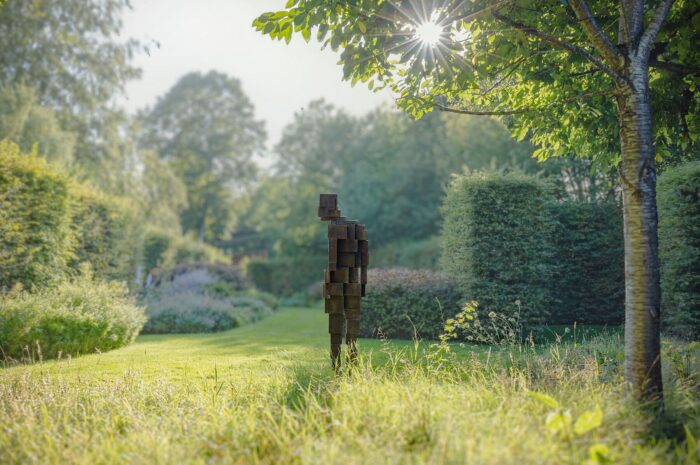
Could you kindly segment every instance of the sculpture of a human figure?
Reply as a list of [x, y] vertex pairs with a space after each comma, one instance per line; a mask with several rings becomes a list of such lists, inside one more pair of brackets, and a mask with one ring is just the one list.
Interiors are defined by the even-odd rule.
[[340, 369], [342, 340], [344, 334], [351, 362], [357, 358], [356, 340], [359, 334], [361, 311], [361, 299], [365, 294], [365, 288], [367, 280], [367, 268], [369, 259], [367, 233], [364, 225], [341, 216], [337, 206], [337, 194], [321, 194], [318, 214], [322, 221], [329, 221], [328, 227], [329, 257], [323, 287], [325, 311], [329, 316], [330, 349], [332, 365], [336, 371]]

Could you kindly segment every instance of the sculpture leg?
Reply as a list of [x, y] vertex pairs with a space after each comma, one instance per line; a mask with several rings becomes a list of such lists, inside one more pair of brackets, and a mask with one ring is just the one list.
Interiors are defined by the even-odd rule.
[[331, 348], [331, 360], [334, 370], [339, 371], [341, 363], [340, 359], [345, 316], [341, 313], [330, 313], [329, 316], [330, 350]]
[[360, 313], [359, 307], [354, 309], [346, 309], [346, 319], [347, 323], [346, 340], [347, 350], [348, 348], [349, 359], [351, 363], [355, 363], [357, 358], [357, 351], [356, 342], [359, 335]]
[[330, 346], [331, 352], [331, 358], [332, 366], [335, 371], [339, 371], [341, 366], [341, 362], [340, 358], [341, 354], [342, 338], [342, 334], [331, 334], [331, 342]]

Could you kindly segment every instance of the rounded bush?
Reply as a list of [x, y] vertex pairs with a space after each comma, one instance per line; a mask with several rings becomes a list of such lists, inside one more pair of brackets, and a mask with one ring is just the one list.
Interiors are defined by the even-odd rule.
[[17, 290], [5, 295], [0, 302], [0, 348], [5, 358], [20, 360], [43, 358], [55, 358], [60, 356], [77, 355], [110, 350], [129, 344], [137, 336], [145, 321], [143, 310], [135, 304], [123, 283], [94, 280], [89, 272], [79, 277], [62, 283], [55, 287], [39, 290], [33, 293]]
[[192, 291], [180, 292], [171, 289], [148, 296], [145, 300], [147, 321], [142, 332], [155, 334], [172, 333], [194, 333], [223, 331], [254, 322], [272, 313], [272, 309], [261, 300], [248, 297], [225, 298], [208, 295]]
[[374, 269], [369, 271], [367, 290], [366, 296], [363, 300], [362, 318], [360, 332], [362, 337], [382, 337], [402, 339], [411, 339], [417, 336], [421, 338], [434, 339], [441, 334], [445, 321], [460, 311], [462, 296], [455, 284], [446, 274], [427, 270], [397, 269]]

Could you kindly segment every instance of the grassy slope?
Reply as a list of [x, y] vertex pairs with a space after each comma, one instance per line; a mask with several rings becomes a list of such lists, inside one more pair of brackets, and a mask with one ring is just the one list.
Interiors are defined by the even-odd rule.
[[[698, 430], [697, 385], [667, 381], [669, 417], [675, 421], [660, 434], [658, 418], [635, 409], [621, 393], [618, 367], [612, 362], [601, 364], [591, 355], [593, 348], [612, 360], [621, 347], [612, 337], [577, 347], [558, 346], [535, 353], [526, 350], [510, 354], [459, 349], [461, 361], [451, 363], [425, 362], [425, 354], [417, 355], [411, 344], [362, 341], [362, 352], [367, 358], [355, 374], [336, 378], [328, 368], [324, 313], [318, 309], [287, 309], [255, 325], [215, 335], [144, 336], [125, 349], [71, 360], [0, 369], [0, 463], [209, 463], [317, 463], [321, 464], [390, 463], [580, 463], [588, 458], [591, 445], [604, 443], [613, 459], [623, 463], [698, 463], [698, 452], [678, 442], [684, 428]], [[546, 419], [553, 409], [531, 398], [526, 388], [548, 393], [560, 400], [575, 418], [598, 405], [603, 409], [603, 426], [573, 439], [547, 430]]]

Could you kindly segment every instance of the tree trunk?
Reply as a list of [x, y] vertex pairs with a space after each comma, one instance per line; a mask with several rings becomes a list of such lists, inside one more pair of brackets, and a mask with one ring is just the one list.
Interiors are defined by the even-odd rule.
[[648, 65], [646, 61], [631, 55], [624, 72], [630, 83], [618, 87], [617, 105], [619, 117], [621, 145], [621, 173], [623, 193], [625, 268], [625, 379], [629, 391], [639, 399], [662, 400], [662, 386], [660, 348], [660, 279], [657, 230], [658, 222], [656, 199], [656, 170], [654, 154], [650, 95], [648, 81]]

